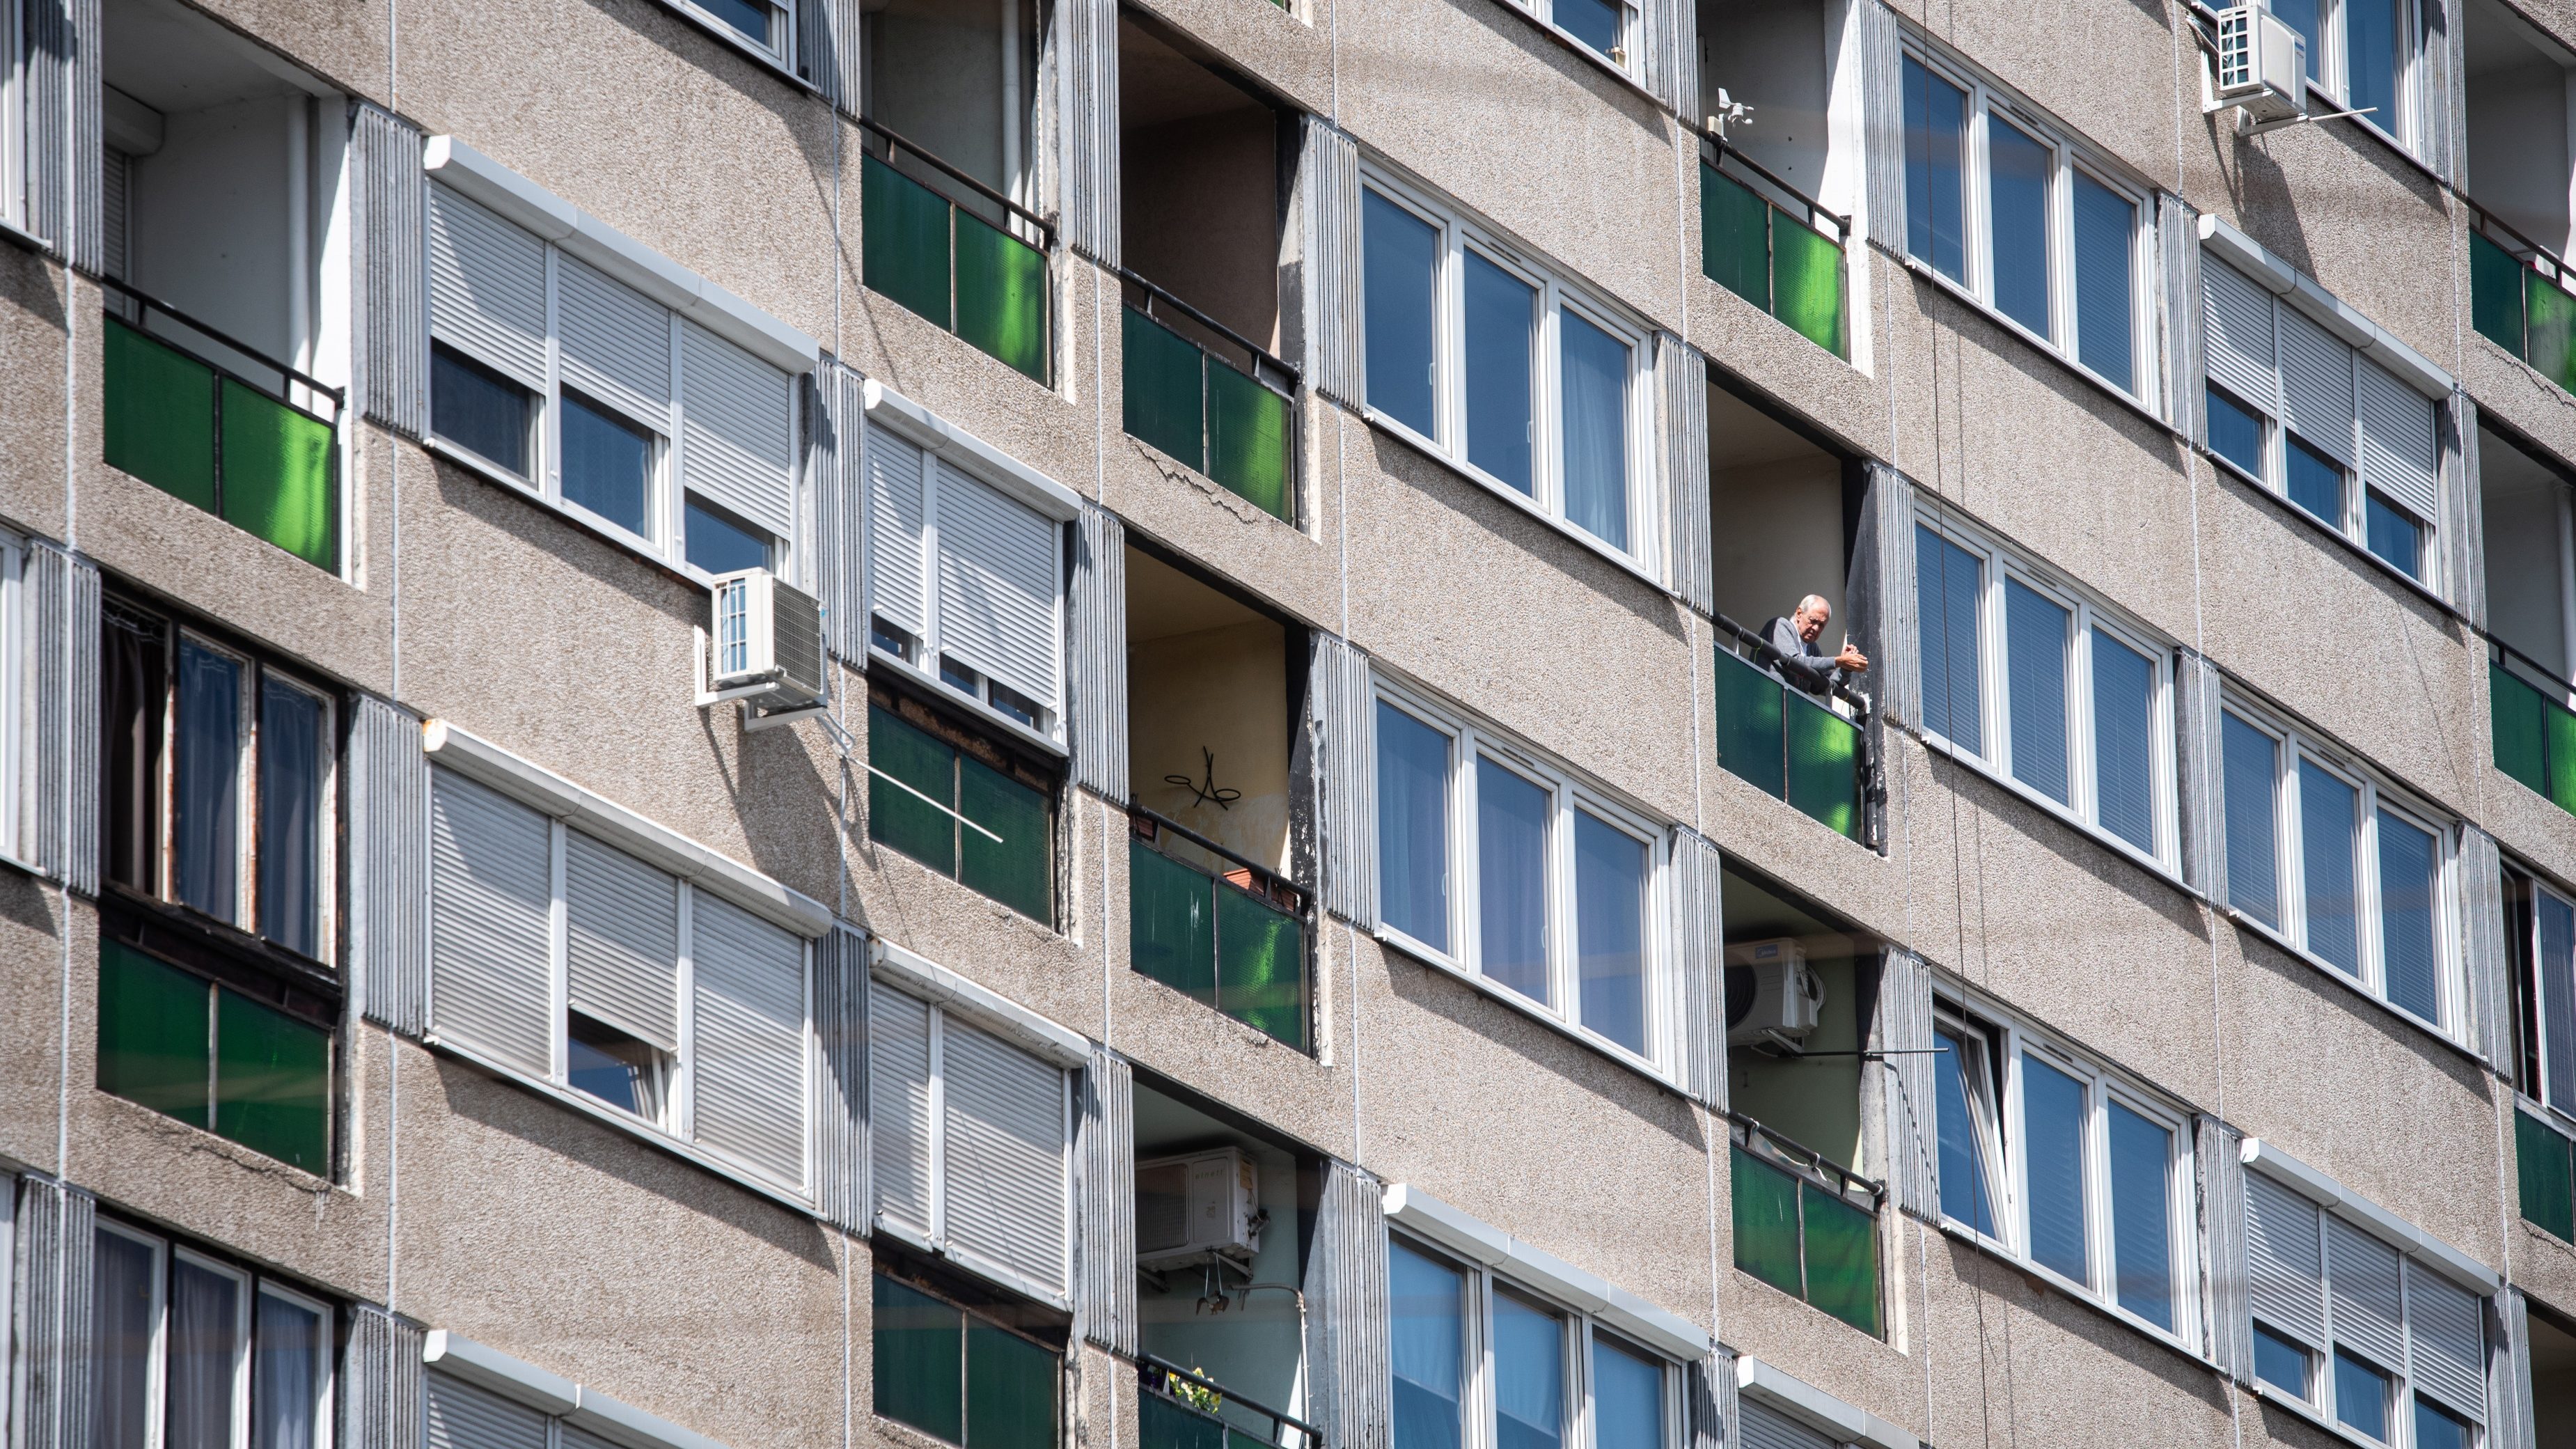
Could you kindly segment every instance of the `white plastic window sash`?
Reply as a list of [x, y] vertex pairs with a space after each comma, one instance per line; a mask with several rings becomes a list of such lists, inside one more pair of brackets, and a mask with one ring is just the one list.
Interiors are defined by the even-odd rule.
[[[27, 665], [29, 617], [24, 603], [24, 545], [17, 537], [0, 532], [0, 778], [23, 779], [26, 757], [25, 723], [30, 704]], [[36, 854], [25, 838], [20, 790], [0, 790], [0, 847], [16, 858], [31, 859]], [[8, 108], [7, 87], [0, 87], [0, 116], [15, 116]], [[0, 0], [0, 20], [14, 12], [5, 0]], [[0, 55], [5, 55], [9, 39], [0, 38]]]
[[[1955, 1066], [1962, 1073], [1975, 1155], [1975, 1168], [1983, 1182], [1992, 1232], [1943, 1212], [1944, 1222], [2008, 1254], [2015, 1254], [2011, 1227], [2017, 1220], [2018, 1186], [2005, 1152], [2004, 1112], [1997, 1096], [2001, 1043], [1996, 1029], [1953, 1010], [1947, 1002], [1936, 1000], [1936, 1030], [1949, 1031], [1963, 1044], [1967, 1056]], [[1937, 1101], [1918, 1109], [1937, 1127]], [[1936, 1064], [1936, 1073], [1953, 1069], [1949, 1064]]]
[[[272, 1298], [315, 1315], [319, 1328], [313, 1348], [312, 1379], [317, 1388], [315, 1402], [311, 1405], [310, 1440], [313, 1449], [333, 1449], [336, 1418], [336, 1378], [332, 1371], [332, 1357], [336, 1341], [336, 1310], [330, 1303], [290, 1290], [263, 1278], [259, 1282], [253, 1299], [252, 1334], [249, 1343], [255, 1372], [258, 1351], [256, 1306], [259, 1299]], [[269, 1406], [253, 1402], [248, 1406], [254, 1414], [269, 1414]]]
[[1616, 54], [1603, 54], [1558, 23], [1555, 14], [1555, 0], [1520, 0], [1535, 18], [1561, 34], [1585, 54], [1593, 56], [1632, 77], [1639, 69], [1639, 44], [1642, 31], [1639, 8], [1636, 4], [1621, 0], [1619, 38], [1615, 45]]
[[229, 1372], [231, 1420], [221, 1441], [231, 1449], [250, 1449], [255, 1415], [266, 1415], [272, 1407], [257, 1402], [258, 1306], [262, 1298], [273, 1298], [316, 1315], [319, 1325], [311, 1369], [317, 1394], [304, 1425], [314, 1449], [333, 1449], [337, 1382], [333, 1369], [335, 1308], [329, 1303], [288, 1288], [240, 1266], [103, 1217], [94, 1230], [145, 1247], [150, 1253], [148, 1332], [145, 1353], [148, 1389], [144, 1416], [149, 1446], [163, 1444], [168, 1413], [171, 1281], [180, 1266], [224, 1279], [234, 1288], [234, 1356]]
[[[2544, 949], [2540, 912], [2534, 908], [2522, 945], [2529, 963], [2526, 980], [2518, 984], [2518, 989], [2529, 992], [2530, 1011], [2538, 1045], [2538, 1081], [2529, 1093], [2534, 1102], [2556, 1114], [2560, 1130], [2576, 1136], [2576, 1115], [2569, 1112], [2569, 1104], [2576, 1103], [2576, 1083], [2559, 1081], [2556, 1060], [2571, 1045], [2555, 1040], [2546, 1004], [2554, 994], [2546, 978], [2555, 973], [2562, 978], [2557, 992], [2576, 992], [2576, 981], [2565, 958], [2553, 961]], [[2572, 920], [2576, 920], [2576, 899], [2542, 881], [2535, 873], [2513, 871], [2528, 882], [2536, 902], [2543, 897], [2569, 910]], [[2576, 946], [2576, 935], [2571, 935], [2571, 946]]]
[[[2420, 143], [2425, 54], [2423, 16], [2415, 0], [2395, 0], [2394, 17], [2398, 52], [2395, 61], [2395, 114], [2374, 113], [2350, 117], [2379, 132], [2400, 149], [2413, 154]], [[2332, 105], [2310, 107], [2312, 113], [2343, 109], [2351, 95], [2352, 48], [2348, 6], [2341, 0], [2317, 0], [2323, 55], [2315, 58], [2315, 76], [2307, 87]]]
[[[1453, 888], [1449, 894], [1451, 952], [1439, 950], [1390, 926], [1380, 927], [1409, 951], [1483, 980], [1477, 798], [1479, 762], [1487, 760], [1548, 792], [1546, 922], [1550, 1000], [1537, 1003], [1497, 981], [1491, 985], [1581, 1033], [1586, 1041], [1659, 1074], [1669, 1056], [1670, 1007], [1663, 925], [1668, 853], [1665, 833], [1638, 813], [1613, 801], [1508, 739], [1480, 731], [1473, 723], [1382, 680], [1377, 697], [1450, 739], [1446, 802], [1452, 827], [1445, 854]], [[1647, 852], [1644, 946], [1645, 1057], [1584, 1027], [1577, 958], [1574, 839], [1578, 811], [1635, 839]]]
[[166, 1414], [167, 1373], [165, 1355], [168, 1340], [167, 1315], [170, 1245], [162, 1239], [101, 1218], [95, 1221], [95, 1231], [145, 1246], [151, 1254], [147, 1319], [149, 1326], [145, 1351], [147, 1392], [144, 1418], [151, 1443], [157, 1445]]

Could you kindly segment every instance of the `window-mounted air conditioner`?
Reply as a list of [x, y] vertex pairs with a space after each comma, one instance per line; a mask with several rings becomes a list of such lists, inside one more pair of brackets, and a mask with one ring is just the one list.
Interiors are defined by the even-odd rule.
[[734, 699], [771, 712], [819, 707], [825, 698], [823, 637], [820, 606], [815, 598], [786, 584], [763, 568], [716, 575], [711, 586], [712, 620], [703, 703]]
[[1824, 994], [1820, 983], [1807, 965], [1802, 943], [1789, 937], [1732, 945], [1727, 950], [1726, 991], [1729, 1044], [1773, 1042], [1791, 1046], [1815, 1030]]
[[2244, 5], [2218, 12], [2215, 104], [2211, 109], [2238, 108], [2254, 125], [2288, 121], [2305, 116], [2306, 74], [2305, 39], [2294, 29], [2261, 5]]
[[1179, 1266], [1219, 1255], [1247, 1263], [1258, 1253], [1265, 1216], [1258, 1203], [1257, 1165], [1238, 1148], [1229, 1147], [1139, 1162], [1136, 1171], [1136, 1228], [1139, 1266], [1147, 1268]]

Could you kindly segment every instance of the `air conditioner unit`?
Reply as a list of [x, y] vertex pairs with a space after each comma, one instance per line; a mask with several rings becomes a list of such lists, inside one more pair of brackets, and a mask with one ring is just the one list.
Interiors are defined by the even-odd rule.
[[1773, 1042], [1791, 1046], [1815, 1030], [1824, 993], [1820, 982], [1807, 966], [1802, 943], [1789, 937], [1730, 946], [1727, 951], [1728, 1042], [1734, 1044]]
[[711, 583], [712, 624], [703, 703], [735, 698], [772, 711], [820, 707], [825, 697], [823, 639], [819, 604], [813, 597], [785, 584], [764, 568], [717, 575]]
[[2305, 39], [2296, 30], [2260, 5], [2244, 5], [2219, 12], [2217, 23], [2216, 104], [2211, 109], [2238, 108], [2256, 125], [2300, 119], [2305, 113], [2306, 79]]
[[1258, 1253], [1264, 1216], [1258, 1202], [1257, 1165], [1238, 1148], [1230, 1147], [1139, 1162], [1136, 1171], [1136, 1228], [1139, 1266], [1147, 1268], [1176, 1266], [1220, 1255], [1247, 1263]]

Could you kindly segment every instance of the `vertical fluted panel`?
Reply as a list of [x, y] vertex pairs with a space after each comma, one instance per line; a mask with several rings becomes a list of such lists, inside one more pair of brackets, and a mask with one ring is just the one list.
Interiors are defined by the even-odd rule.
[[2443, 593], [2476, 627], [2485, 628], [2489, 619], [2483, 551], [2483, 515], [2478, 458], [2479, 417], [2477, 403], [2462, 389], [2454, 389], [2447, 406], [2436, 409], [2441, 499], [2439, 564], [2445, 575]]
[[816, 1205], [826, 1219], [850, 1232], [864, 1234], [870, 1226], [871, 1167], [867, 1053], [869, 986], [868, 945], [865, 935], [854, 927], [838, 924], [815, 944], [814, 1026], [816, 1037], [816, 1066], [811, 1114]]
[[372, 1303], [353, 1306], [338, 1390], [340, 1442], [347, 1449], [417, 1449], [420, 1439], [424, 1330]]
[[811, 581], [824, 609], [826, 646], [834, 656], [856, 667], [865, 664], [868, 635], [864, 572], [865, 484], [862, 461], [865, 378], [856, 370], [828, 356], [808, 379], [807, 480], [813, 501], [815, 578]]
[[1134, 1200], [1135, 1167], [1132, 1069], [1129, 1062], [1104, 1048], [1095, 1048], [1081, 1082], [1075, 1156], [1079, 1235], [1075, 1312], [1084, 1338], [1100, 1347], [1133, 1357], [1139, 1350], [1139, 1312], [1136, 1287]]
[[807, 0], [798, 7], [798, 72], [842, 112], [853, 117], [860, 115], [863, 93], [860, 0]]
[[70, 164], [72, 66], [76, 0], [22, 0], [21, 19], [26, 215], [28, 230], [67, 256], [73, 203]]
[[1915, 550], [1911, 482], [1897, 470], [1875, 462], [1866, 465], [1864, 500], [1854, 537], [1846, 596], [1853, 640], [1871, 662], [1871, 670], [1854, 682], [1868, 692], [1879, 714], [1893, 720], [1910, 721], [1919, 719], [1919, 668], [1914, 571]]
[[427, 958], [429, 769], [421, 745], [422, 720], [407, 710], [369, 695], [356, 697], [350, 731], [351, 942], [355, 984], [365, 1018], [397, 1032], [418, 1037], [425, 1029]]
[[1316, 633], [1310, 658], [1309, 723], [1315, 749], [1324, 870], [1324, 898], [1327, 909], [1365, 928], [1376, 925], [1375, 703], [1368, 656], [1335, 635]]
[[47, 874], [76, 892], [95, 896], [98, 886], [99, 671], [100, 581], [95, 564], [55, 546], [36, 542], [26, 552], [25, 577], [33, 694], [36, 791], [29, 805], [35, 816], [22, 831], [34, 860]]
[[1673, 936], [1679, 981], [1677, 1061], [1683, 1083], [1695, 1098], [1713, 1110], [1724, 1111], [1728, 1104], [1723, 922], [1719, 850], [1699, 833], [1682, 827], [1675, 832], [1672, 853]]
[[423, 170], [424, 137], [419, 129], [371, 103], [352, 103], [351, 156], [356, 175], [351, 211], [360, 276], [356, 352], [362, 410], [368, 419], [412, 438], [425, 436], [428, 424], [425, 244], [426, 181]]
[[1337, 1161], [1330, 1163], [1304, 1286], [1308, 1305], [1307, 1348], [1316, 1388], [1309, 1401], [1325, 1432], [1325, 1449], [1392, 1449], [1392, 1366], [1387, 1232], [1379, 1182], [1372, 1175]]
[[1305, 118], [1298, 182], [1306, 274], [1307, 354], [1302, 360], [1310, 383], [1320, 391], [1354, 408], [1364, 404], [1360, 170], [1356, 146], [1350, 137], [1317, 116]]
[[2203, 374], [2200, 331], [2203, 315], [2196, 212], [2176, 194], [2160, 193], [2157, 198], [2157, 239], [2161, 263], [2165, 377], [2164, 415], [2175, 428], [2196, 441], [2205, 440]]
[[1112, 513], [1086, 500], [1077, 519], [1071, 605], [1072, 690], [1070, 728], [1073, 763], [1077, 782], [1116, 802], [1129, 797], [1128, 716], [1123, 523]]
[[2180, 840], [2185, 882], [2215, 902], [2225, 902], [2227, 889], [2224, 841], [2224, 804], [2220, 763], [2221, 722], [2219, 674], [2212, 663], [2189, 648], [2177, 650], [2175, 702]]
[[1066, 112], [1061, 121], [1064, 154], [1061, 204], [1066, 243], [1113, 270], [1120, 265], [1119, 13], [1117, 0], [1064, 0], [1058, 11], [1062, 28], [1061, 55], [1067, 82]]
[[2463, 1036], [2473, 1039], [2480, 1053], [2499, 1074], [2512, 1077], [2516, 1053], [2512, 1024], [2512, 976], [2507, 947], [2507, 929], [2499, 850], [2494, 838], [2476, 826], [2463, 824], [2457, 854], [2461, 909], [2460, 945], [2465, 968], [2468, 1021]]
[[2209, 1288], [2205, 1330], [2210, 1358], [2250, 1381], [2252, 1374], [2245, 1228], [2244, 1171], [2241, 1156], [2241, 1134], [2214, 1117], [2200, 1115], [2194, 1121], [2196, 1173], [2201, 1194], [2200, 1217], [2206, 1236]]
[[1695, 0], [1644, 0], [1641, 17], [1642, 76], [1646, 88], [1693, 126], [1698, 125], [1699, 97], [1697, 10]]
[[1899, 1206], [1937, 1222], [1940, 1208], [1935, 1156], [1937, 1135], [1935, 1035], [1931, 970], [1918, 954], [1891, 946], [1883, 952], [1874, 1037], [1889, 1084], [1884, 1094], [1887, 1144], [1885, 1174]]
[[15, 1439], [18, 1449], [90, 1449], [94, 1200], [88, 1193], [50, 1179], [29, 1176], [20, 1179], [16, 1273], [20, 1302], [17, 1323], [20, 1330], [18, 1404], [23, 1416]]
[[1655, 359], [1662, 428], [1669, 525], [1669, 586], [1694, 608], [1705, 614], [1714, 614], [1707, 420], [1707, 371], [1704, 356], [1671, 334], [1658, 334]]
[[1862, 30], [1860, 38], [1868, 237], [1893, 254], [1904, 255], [1907, 232], [1904, 135], [1902, 111], [1902, 46], [1900, 29], [1894, 12], [1881, 0], [1857, 0], [1851, 15]]

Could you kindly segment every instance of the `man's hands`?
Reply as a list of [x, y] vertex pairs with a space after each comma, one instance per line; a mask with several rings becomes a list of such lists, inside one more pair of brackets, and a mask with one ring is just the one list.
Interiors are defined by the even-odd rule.
[[1846, 640], [1833, 662], [1838, 667], [1849, 672], [1864, 672], [1870, 667], [1867, 659]]

